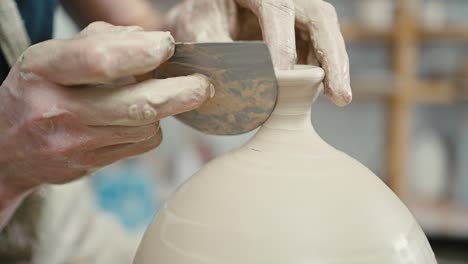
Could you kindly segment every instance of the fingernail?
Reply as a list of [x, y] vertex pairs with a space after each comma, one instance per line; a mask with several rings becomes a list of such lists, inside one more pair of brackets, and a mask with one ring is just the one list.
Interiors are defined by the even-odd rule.
[[343, 107], [347, 105], [351, 102], [351, 99], [349, 95], [347, 94], [332, 94], [332, 101], [338, 106]]
[[345, 93], [345, 99], [348, 104], [351, 103], [351, 102], [353, 98], [352, 92], [349, 90], [348, 89]]
[[173, 56], [175, 52], [175, 41], [173, 37], [170, 32], [164, 32], [166, 35], [166, 37], [164, 41], [166, 41], [165, 46], [166, 46], [168, 50], [167, 51], [169, 55], [169, 58]]
[[154, 52], [154, 56], [161, 59], [161, 60], [165, 61], [172, 57], [174, 55], [175, 49], [175, 43], [174, 39], [170, 33], [168, 32], [159, 32], [154, 31], [156, 32], [145, 32], [141, 33], [151, 37], [152, 45], [152, 49]]
[[214, 97], [216, 92], [215, 89], [214, 85], [212, 84], [211, 83], [209, 87], [210, 91], [210, 99]]
[[209, 91], [209, 97], [210, 99], [214, 97], [216, 92], [214, 86], [206, 76], [202, 74], [196, 73], [191, 76], [193, 76], [199, 78], [201, 81], [201, 88], [205, 88], [207, 83], [208, 84], [210, 85], [208, 87]]

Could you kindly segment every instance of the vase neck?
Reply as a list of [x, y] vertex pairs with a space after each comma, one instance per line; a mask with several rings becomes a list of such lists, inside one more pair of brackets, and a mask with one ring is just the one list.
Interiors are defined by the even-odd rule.
[[246, 149], [282, 156], [286, 153], [289, 155], [296, 154], [307, 155], [307, 157], [318, 156], [335, 151], [335, 149], [331, 147], [321, 139], [312, 126], [311, 117], [312, 104], [323, 89], [322, 80], [323, 82], [324, 73], [322, 69], [317, 67], [312, 67], [304, 68], [302, 67], [296, 70], [281, 72], [277, 72], [277, 76], [279, 87], [279, 93], [276, 107], [269, 119], [264, 124], [252, 139], [245, 144]]
[[278, 97], [276, 106], [271, 116], [263, 126], [274, 129], [291, 130], [296, 130], [313, 129], [311, 122], [311, 111], [313, 102], [314, 102], [323, 89], [322, 81], [324, 74], [322, 69], [317, 67], [309, 68], [306, 68], [289, 71], [281, 71], [277, 72], [278, 86]]

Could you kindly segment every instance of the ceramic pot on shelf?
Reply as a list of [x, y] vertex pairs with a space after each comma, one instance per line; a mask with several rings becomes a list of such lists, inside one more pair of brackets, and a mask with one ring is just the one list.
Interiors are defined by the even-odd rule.
[[278, 71], [279, 95], [277, 105], [272, 115], [252, 139], [238, 149], [217, 158], [206, 165], [183, 185], [166, 204], [147, 231], [137, 253], [134, 264], [166, 263], [175, 264], [267, 264], [305, 263], [362, 264], [435, 264], [436, 260], [424, 233], [406, 207], [377, 176], [358, 162], [324, 142], [315, 131], [310, 121], [312, 103], [322, 90], [323, 70], [313, 66], [298, 66], [294, 71]]
[[447, 25], [447, 2], [442, 0], [427, 0], [423, 1], [421, 17], [420, 19], [422, 24], [426, 30], [436, 31], [441, 30]]
[[457, 155], [455, 187], [455, 198], [458, 204], [468, 209], [468, 166], [467, 162], [468, 158], [468, 118], [467, 120], [462, 121], [460, 127], [457, 137], [458, 137]]
[[426, 131], [419, 134], [417, 138], [414, 139], [411, 149], [411, 161], [409, 167], [411, 197], [417, 201], [430, 202], [439, 202], [446, 198], [448, 188], [449, 176], [448, 178], [449, 168], [449, 164], [447, 147], [441, 136], [435, 132], [426, 129]]
[[360, 10], [359, 17], [360, 21], [369, 29], [382, 32], [390, 30], [393, 26], [395, 9], [395, 1], [391, 0], [360, 0], [358, 6], [359, 12]]

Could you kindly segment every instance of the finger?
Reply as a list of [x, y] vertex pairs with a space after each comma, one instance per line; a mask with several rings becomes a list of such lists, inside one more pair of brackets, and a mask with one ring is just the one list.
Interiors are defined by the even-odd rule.
[[259, 19], [257, 17], [250, 9], [244, 8], [240, 8], [238, 11], [238, 18], [239, 24], [238, 26], [239, 28], [237, 32], [232, 38], [236, 41], [262, 41], [263, 39], [262, 33], [262, 29], [259, 23]]
[[155, 122], [157, 123], [148, 125], [135, 127], [115, 126], [92, 126], [88, 127], [86, 132], [88, 135], [87, 137], [91, 139], [86, 145], [86, 150], [92, 150], [108, 146], [124, 144], [131, 143], [136, 143], [147, 140], [153, 137], [158, 133], [159, 129], [159, 122]]
[[117, 145], [105, 147], [91, 151], [86, 153], [77, 161], [82, 167], [95, 168], [102, 167], [113, 163], [120, 160], [130, 157], [142, 154], [152, 150], [156, 148], [161, 144], [162, 140], [162, 131], [158, 129], [158, 133], [154, 136], [144, 141], [138, 142], [139, 143]]
[[174, 34], [177, 41], [188, 42], [227, 42], [232, 41], [232, 37], [237, 30], [237, 7], [233, 1], [217, 0], [189, 0], [178, 6], [170, 11], [166, 18], [167, 27]]
[[143, 28], [138, 26], [115, 26], [106, 22], [101, 21], [97, 21], [90, 24], [80, 32], [77, 36], [80, 37], [84, 37], [96, 34], [105, 33], [121, 33], [134, 32], [143, 31]]
[[309, 43], [309, 50], [308, 55], [306, 59], [306, 64], [311, 65], [320, 66], [321, 64], [318, 60], [315, 52], [314, 47], [312, 43]]
[[297, 57], [297, 64], [308, 64], [308, 59], [309, 55], [311, 52], [311, 46], [310, 39], [308, 31], [307, 30], [305, 34], [303, 30], [298, 30], [300, 31], [296, 31], [296, 37]]
[[306, 27], [309, 32], [315, 56], [309, 56], [309, 61], [316, 58], [324, 70], [326, 74], [324, 82], [325, 89], [325, 93], [336, 105], [343, 106], [349, 104], [352, 99], [352, 95], [350, 83], [349, 68], [349, 61], [343, 37], [340, 31], [336, 13], [333, 6], [321, 0], [319, 1], [309, 1], [303, 9], [298, 9], [296, 15], [299, 27]]
[[109, 33], [92, 35], [80, 38], [67, 40], [51, 40], [34, 45], [25, 52], [21, 64], [21, 71], [26, 76], [36, 76], [64, 85], [73, 85], [106, 83], [118, 79], [151, 71], [172, 56], [174, 52], [174, 41], [170, 33], [164, 32], [135, 32], [113, 34]]
[[263, 35], [264, 40], [268, 43], [272, 56], [273, 62], [276, 68], [283, 70], [292, 69], [296, 62], [295, 26], [295, 5], [293, 0], [236, 0], [240, 5], [249, 9], [256, 14], [259, 20]]
[[77, 114], [86, 125], [98, 125], [139, 126], [153, 123], [165, 117], [192, 110], [200, 106], [209, 98], [213, 96], [214, 88], [206, 77], [202, 75], [196, 74], [195, 75], [165, 79], [153, 79], [131, 85], [118, 88], [102, 89], [97, 89], [93, 87], [81, 89], [71, 89], [70, 94], [71, 100], [69, 100], [67, 108], [72, 112]]

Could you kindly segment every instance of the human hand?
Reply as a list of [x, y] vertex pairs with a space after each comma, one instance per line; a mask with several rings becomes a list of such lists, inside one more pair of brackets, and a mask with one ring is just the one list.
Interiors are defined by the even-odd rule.
[[238, 40], [257, 40], [264, 39], [268, 44], [272, 54], [273, 62], [276, 68], [282, 70], [292, 69], [296, 62], [303, 64], [319, 64], [325, 71], [325, 94], [336, 104], [342, 106], [351, 102], [352, 98], [349, 73], [349, 62], [343, 38], [341, 34], [336, 13], [334, 7], [328, 3], [321, 0], [186, 0], [171, 11], [165, 19], [166, 29], [172, 33], [177, 41], [210, 42], [216, 42]]
[[153, 79], [137, 82], [134, 77], [150, 72], [172, 56], [174, 49], [174, 40], [168, 32], [143, 32], [139, 27], [118, 27], [102, 22], [92, 24], [71, 40], [52, 40], [35, 45], [28, 49], [14, 66], [0, 89], [0, 197], [9, 191], [12, 195], [22, 193], [45, 183], [56, 184], [72, 181], [96, 169], [121, 159], [151, 150], [160, 144], [162, 137], [158, 121], [165, 117], [191, 110], [201, 105], [213, 92], [212, 86], [203, 75], [195, 75], [159, 80]]

